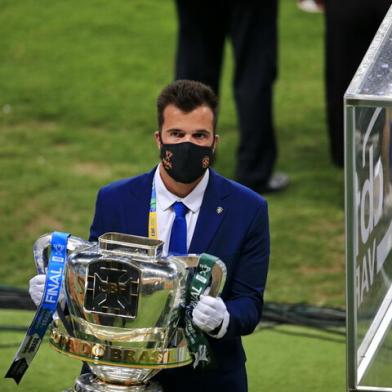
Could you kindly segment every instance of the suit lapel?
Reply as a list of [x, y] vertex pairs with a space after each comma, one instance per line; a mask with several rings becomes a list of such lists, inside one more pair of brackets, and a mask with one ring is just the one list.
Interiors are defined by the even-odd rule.
[[199, 253], [206, 252], [216, 232], [224, 218], [227, 207], [227, 203], [225, 199], [228, 193], [227, 193], [221, 177], [212, 170], [211, 169], [209, 182], [206, 190], [204, 196], [193, 236], [188, 253]]
[[156, 167], [144, 176], [139, 177], [130, 190], [129, 195], [130, 200], [126, 202], [127, 208], [126, 220], [127, 232], [137, 235], [148, 237], [148, 221], [150, 204], [152, 184], [153, 179]]

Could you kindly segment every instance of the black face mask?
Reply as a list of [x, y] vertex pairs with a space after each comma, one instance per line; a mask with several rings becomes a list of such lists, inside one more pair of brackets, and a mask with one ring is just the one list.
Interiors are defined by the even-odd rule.
[[201, 177], [205, 172], [207, 168], [213, 164], [214, 154], [213, 147], [200, 146], [190, 142], [182, 142], [184, 143], [170, 144], [161, 144], [160, 155], [163, 166], [167, 172], [175, 181], [183, 183], [191, 183]]

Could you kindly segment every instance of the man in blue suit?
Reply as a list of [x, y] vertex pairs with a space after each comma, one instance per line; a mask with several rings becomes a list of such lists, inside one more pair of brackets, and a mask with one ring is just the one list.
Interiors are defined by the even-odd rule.
[[267, 204], [263, 198], [248, 188], [222, 177], [210, 168], [218, 141], [218, 136], [215, 131], [217, 104], [216, 96], [210, 88], [198, 82], [181, 80], [168, 85], [158, 97], [158, 118], [159, 130], [155, 134], [156, 143], [160, 151], [161, 163], [150, 172], [133, 178], [121, 180], [104, 187], [98, 193], [95, 214], [90, 233], [90, 240], [96, 240], [103, 233], [112, 231], [142, 236], [157, 237], [165, 242], [163, 254], [171, 253], [171, 229], [178, 213], [172, 207], [181, 203], [186, 224], [186, 233], [183, 248], [188, 253], [208, 253], [219, 257], [227, 266], [227, 281], [220, 297], [202, 296], [193, 312], [193, 323], [203, 331], [208, 338], [214, 359], [214, 367], [206, 370], [194, 369], [191, 365], [181, 368], [161, 371], [155, 378], [163, 387], [164, 391], [221, 391], [226, 390], [242, 392], [248, 391], [245, 364], [245, 355], [241, 342], [241, 336], [252, 333], [260, 320], [268, 266], [269, 250], [269, 234]]

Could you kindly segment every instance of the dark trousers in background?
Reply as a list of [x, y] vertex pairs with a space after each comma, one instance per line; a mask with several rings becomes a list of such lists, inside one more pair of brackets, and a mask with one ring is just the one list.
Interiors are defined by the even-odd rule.
[[391, 4], [391, 0], [325, 0], [326, 29], [326, 94], [328, 127], [332, 160], [337, 166], [344, 167], [344, 119], [343, 100], [344, 94], [387, 11]]
[[176, 79], [190, 79], [200, 81], [212, 87], [218, 95], [225, 39], [228, 37], [232, 40], [235, 66], [233, 83], [240, 133], [236, 173], [236, 179], [243, 184], [257, 188], [265, 185], [272, 173], [277, 154], [277, 149], [274, 130], [272, 105], [273, 101], [273, 83], [276, 77], [277, 61], [277, 0], [272, 0], [176, 0], [179, 24], [177, 56], [176, 61]]

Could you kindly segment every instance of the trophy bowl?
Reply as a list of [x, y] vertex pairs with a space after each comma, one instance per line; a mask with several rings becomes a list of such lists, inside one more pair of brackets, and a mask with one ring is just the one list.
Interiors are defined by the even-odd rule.
[[[94, 391], [153, 392], [162, 390], [158, 383], [149, 380], [161, 370], [183, 366], [192, 362], [181, 320], [186, 306], [186, 291], [193, 273], [199, 262], [200, 255], [161, 257], [163, 241], [117, 233], [104, 233], [95, 244], [70, 235], [67, 246], [68, 258], [65, 269], [64, 285], [67, 307], [63, 315], [53, 321], [50, 327], [50, 345], [56, 350], [68, 356], [86, 362], [91, 372], [81, 375], [69, 391], [87, 392]], [[37, 270], [42, 273], [47, 265], [51, 234], [46, 234], [38, 239], [34, 246], [34, 254]], [[217, 260], [212, 269], [209, 295], [216, 296], [221, 292], [226, 276], [226, 269], [222, 261]]]

